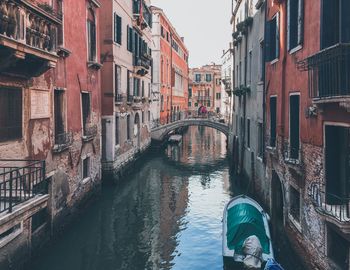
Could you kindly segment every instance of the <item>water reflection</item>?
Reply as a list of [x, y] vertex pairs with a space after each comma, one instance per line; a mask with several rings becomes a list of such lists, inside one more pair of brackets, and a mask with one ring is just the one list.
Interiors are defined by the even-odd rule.
[[[191, 127], [184, 136], [181, 145], [169, 147], [162, 153], [149, 157], [135, 167], [134, 172], [125, 180], [123, 186], [103, 188], [101, 199], [92, 205], [52, 247], [45, 250], [28, 269], [75, 270], [107, 270], [126, 269], [130, 270], [159, 269], [192, 269], [222, 269], [221, 246], [221, 224], [222, 210], [225, 204], [233, 194], [230, 184], [230, 174], [226, 159], [226, 138], [220, 133], [212, 129], [201, 127]], [[234, 194], [241, 193], [236, 188]]]

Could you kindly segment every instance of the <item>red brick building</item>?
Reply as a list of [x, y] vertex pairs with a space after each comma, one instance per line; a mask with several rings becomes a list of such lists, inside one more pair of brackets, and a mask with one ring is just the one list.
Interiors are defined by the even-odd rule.
[[154, 6], [151, 7], [153, 14], [153, 40], [155, 48], [153, 50], [153, 75], [154, 73], [153, 82], [155, 87], [160, 94], [160, 120], [161, 124], [167, 123], [173, 119], [178, 119], [179, 117], [183, 117], [181, 112], [184, 112], [188, 110], [188, 75], [189, 71], [188, 66], [188, 61], [189, 53], [184, 42], [184, 38], [179, 35], [174, 27], [166, 16], [163, 10]]
[[343, 0], [332, 1], [324, 0], [311, 1], [295, 0], [284, 1], [270, 0], [267, 3], [267, 18], [265, 39], [266, 55], [266, 89], [267, 149], [266, 153], [268, 184], [262, 192], [271, 208], [273, 222], [277, 228], [279, 223], [284, 225], [291, 239], [311, 265], [309, 269], [349, 269], [349, 241], [350, 223], [348, 207], [349, 203], [349, 168], [350, 119], [349, 115], [350, 73], [350, 37], [349, 20], [345, 10], [350, 10], [350, 2]]
[[95, 0], [82, 0], [74, 1], [74, 5], [69, 1], [23, 1], [8, 0], [0, 2], [0, 194], [0, 269], [11, 267], [14, 261], [17, 267], [30, 258], [32, 250], [40, 246], [75, 213], [77, 206], [100, 185], [100, 79], [99, 68], [100, 50], [97, 42], [99, 34], [99, 2]]

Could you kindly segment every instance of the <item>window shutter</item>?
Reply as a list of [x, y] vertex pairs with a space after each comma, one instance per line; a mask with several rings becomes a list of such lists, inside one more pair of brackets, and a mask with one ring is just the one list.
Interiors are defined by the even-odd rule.
[[276, 15], [276, 44], [275, 59], [279, 58], [280, 42], [280, 17], [278, 12]]
[[113, 38], [114, 42], [117, 42], [117, 16], [114, 12], [114, 32], [113, 36], [114, 34]]
[[290, 38], [291, 32], [291, 0], [287, 0], [287, 50], [289, 51], [291, 48], [291, 43], [290, 45], [291, 40], [291, 36]]
[[303, 43], [304, 31], [304, 0], [299, 0], [298, 3], [299, 7], [298, 5], [298, 45], [301, 45]]
[[[265, 24], [265, 59], [266, 62], [270, 62], [272, 60], [271, 53], [271, 33], [271, 21], [266, 21]], [[237, 76], [237, 80], [236, 80], [238, 83], [238, 66], [236, 69]]]
[[122, 43], [122, 18], [117, 15], [117, 43], [121, 45]]
[[95, 24], [91, 22], [90, 25], [91, 23], [91, 58], [90, 60], [94, 61], [96, 57], [96, 28]]

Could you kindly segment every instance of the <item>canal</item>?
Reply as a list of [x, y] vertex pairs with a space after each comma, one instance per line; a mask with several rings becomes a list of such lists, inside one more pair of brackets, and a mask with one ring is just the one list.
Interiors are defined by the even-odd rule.
[[[170, 270], [223, 269], [221, 253], [221, 221], [224, 205], [231, 197], [246, 192], [247, 182], [231, 174], [226, 155], [226, 139], [223, 134], [213, 129], [201, 127], [191, 127], [185, 132], [181, 145], [170, 146], [156, 154], [150, 154], [137, 164], [121, 185], [104, 187], [100, 198], [91, 205], [67, 230], [64, 234], [35, 258], [27, 270], [116, 270], [122, 269], [129, 270], [159, 269]], [[289, 262], [284, 258], [293, 257], [288, 248], [288, 244], [278, 249], [286, 270], [304, 269], [296, 264], [295, 258]]]

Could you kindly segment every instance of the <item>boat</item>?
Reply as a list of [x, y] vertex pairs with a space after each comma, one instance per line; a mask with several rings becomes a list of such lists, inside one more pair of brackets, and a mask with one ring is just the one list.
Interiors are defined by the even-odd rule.
[[244, 195], [240, 195], [232, 199], [226, 204], [223, 215], [223, 230], [222, 249], [224, 264], [224, 269], [267, 269], [264, 267], [272, 264], [266, 262], [275, 262], [274, 257], [270, 231], [269, 228], [269, 216], [257, 202], [249, 197]]

